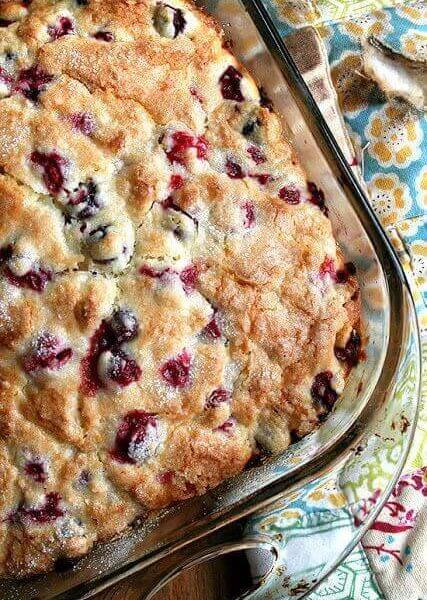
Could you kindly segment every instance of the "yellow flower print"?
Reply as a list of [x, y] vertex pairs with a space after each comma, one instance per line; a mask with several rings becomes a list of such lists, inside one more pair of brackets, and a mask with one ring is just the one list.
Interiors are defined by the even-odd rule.
[[286, 509], [281, 513], [283, 518], [290, 519], [299, 519], [301, 516], [301, 512], [297, 510]]
[[421, 291], [425, 291], [427, 288], [427, 241], [421, 239], [413, 242], [409, 245], [410, 249], [412, 270], [413, 270], [415, 281]]
[[311, 500], [316, 502], [317, 501], [323, 500], [325, 498], [325, 494], [320, 490], [317, 490], [309, 494], [308, 498]]
[[339, 61], [332, 66], [331, 71], [332, 80], [337, 93], [340, 105], [343, 111], [348, 114], [355, 113], [368, 106], [369, 100], [376, 89], [376, 85], [370, 80], [362, 76], [361, 71], [362, 71], [361, 56], [357, 53], [346, 53]]
[[417, 196], [417, 202], [421, 207], [427, 211], [427, 167], [424, 167], [421, 171], [416, 183], [418, 193]]
[[265, 518], [260, 522], [260, 528], [264, 530], [264, 529], [268, 529], [276, 524], [277, 518], [274, 516], [269, 516]]
[[396, 13], [406, 19], [418, 25], [427, 25], [427, 5], [424, 0], [419, 0], [405, 6], [402, 6], [396, 9]]
[[291, 25], [305, 25], [312, 24], [320, 18], [318, 13], [310, 0], [277, 0], [276, 4], [283, 20]]
[[399, 233], [404, 237], [413, 237], [417, 236], [420, 237], [422, 232], [422, 227], [425, 227], [425, 219], [424, 215], [420, 217], [412, 217], [399, 222], [398, 227]]
[[365, 130], [365, 134], [369, 142], [368, 153], [384, 167], [394, 166], [404, 168], [421, 156], [420, 144], [423, 136], [418, 117], [411, 113], [409, 109], [404, 106], [390, 104], [386, 104], [382, 109], [372, 114]]
[[327, 44], [333, 33], [333, 29], [328, 25], [325, 23], [320, 23], [316, 25], [316, 29], [319, 35], [324, 43]]
[[409, 210], [411, 206], [411, 200], [408, 187], [406, 184], [400, 181], [396, 174], [376, 174], [368, 184], [368, 189], [371, 203], [376, 213], [382, 224], [386, 227], [393, 224], [402, 219]]
[[401, 36], [401, 41], [403, 54], [415, 60], [422, 61], [427, 61], [427, 34], [423, 32], [409, 29], [405, 34]]
[[320, 490], [311, 493], [308, 498], [312, 503], [317, 504], [324, 505], [328, 505], [334, 508], [340, 508], [345, 506], [345, 497], [342, 493], [338, 492], [332, 492], [324, 493]]
[[306, 499], [309, 503], [314, 505], [335, 508], [340, 508], [346, 505], [346, 499], [343, 493], [337, 488], [334, 480], [329, 480], [323, 483], [308, 494]]
[[277, 512], [270, 514], [265, 517], [260, 521], [259, 528], [263, 531], [271, 531], [271, 529], [275, 527], [278, 528], [289, 526], [290, 524], [294, 524], [301, 520], [303, 516], [303, 512], [298, 509], [286, 509], [286, 508], [280, 511], [282, 512]]
[[350, 19], [344, 22], [340, 27], [343, 32], [358, 39], [372, 35], [377, 36], [377, 37], [382, 35], [388, 27], [390, 19], [389, 15], [384, 11], [373, 11], [373, 12]]

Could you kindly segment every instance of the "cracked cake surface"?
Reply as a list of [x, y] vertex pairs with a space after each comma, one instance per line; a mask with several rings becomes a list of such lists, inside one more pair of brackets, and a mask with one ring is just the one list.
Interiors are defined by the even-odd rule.
[[263, 100], [253, 80], [229, 52], [214, 21], [184, 0], [25, 0], [0, 3], [0, 576], [23, 576], [52, 569], [57, 559], [82, 555], [96, 542], [120, 533], [140, 514], [201, 493], [242, 470], [254, 453], [277, 453], [318, 426], [328, 415], [343, 388], [346, 375], [359, 359], [359, 295], [353, 264], [345, 263], [334, 239], [323, 192], [307, 180], [277, 118]]

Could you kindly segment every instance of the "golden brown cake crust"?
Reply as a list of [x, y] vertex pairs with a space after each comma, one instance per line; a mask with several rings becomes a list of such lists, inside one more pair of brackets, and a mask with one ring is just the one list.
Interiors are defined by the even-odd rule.
[[333, 236], [322, 192], [307, 181], [274, 113], [264, 106], [254, 82], [224, 47], [217, 24], [186, 0], [28, 0], [0, 5], [0, 576], [23, 576], [51, 569], [58, 558], [84, 555], [95, 542], [119, 534], [139, 515], [203, 492], [242, 470], [255, 452], [278, 452], [316, 427], [331, 410], [360, 351], [358, 289], [352, 265], [344, 263]]

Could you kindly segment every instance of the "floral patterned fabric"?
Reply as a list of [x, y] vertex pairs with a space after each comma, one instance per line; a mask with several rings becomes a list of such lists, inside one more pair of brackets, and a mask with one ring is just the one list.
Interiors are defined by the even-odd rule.
[[427, 496], [427, 469], [423, 468], [402, 477], [384, 507], [380, 515], [363, 539], [362, 544], [363, 550], [368, 553], [374, 566], [377, 580], [389, 599], [400, 599], [417, 600], [425, 598], [427, 557], [425, 552], [426, 546], [422, 541], [427, 538], [427, 512], [425, 508]]
[[[327, 52], [331, 76], [349, 135], [355, 149], [356, 159], [373, 207], [396, 249], [410, 281], [416, 305], [422, 333], [424, 364], [427, 360], [427, 118], [404, 105], [389, 101], [363, 73], [361, 66], [361, 43], [368, 35], [374, 35], [395, 50], [413, 58], [427, 60], [427, 2], [418, 0], [410, 3], [380, 0], [264, 0], [280, 32], [285, 36], [306, 25], [313, 25], [321, 37]], [[427, 593], [427, 380], [424, 380], [424, 399], [414, 444], [402, 478], [379, 516], [356, 550], [309, 596], [309, 600], [378, 600], [426, 600]], [[288, 549], [282, 571], [290, 564], [302, 577], [301, 581], [283, 576], [258, 598], [278, 599], [304, 596], [308, 573], [311, 577], [322, 569], [320, 557], [335, 540], [346, 536], [354, 523], [350, 507], [344, 507], [331, 482], [326, 482], [318, 500], [311, 498], [305, 503], [279, 507], [258, 520], [256, 529], [269, 532]], [[328, 534], [312, 542], [316, 553], [304, 556], [305, 566], [294, 565], [298, 553], [292, 553], [293, 535], [303, 544], [304, 537], [319, 532], [319, 528]]]
[[399, 7], [399, 13], [412, 22], [418, 25], [426, 24], [423, 1], [406, 2], [402, 0], [271, 0], [274, 4], [273, 8], [282, 23], [293, 28], [308, 25], [314, 25], [318, 27], [329, 21], [347, 20], [361, 17], [364, 22], [369, 22], [374, 14], [381, 8], [393, 7]]

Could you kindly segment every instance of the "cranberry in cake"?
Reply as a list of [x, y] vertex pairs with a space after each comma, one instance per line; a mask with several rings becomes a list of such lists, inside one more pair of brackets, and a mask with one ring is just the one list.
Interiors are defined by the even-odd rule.
[[119, 535], [140, 515], [202, 493], [243, 470], [256, 453], [276, 454], [320, 425], [338, 402], [348, 374], [361, 358], [359, 294], [354, 265], [345, 263], [335, 241], [328, 215], [328, 198], [314, 182], [308, 182], [268, 100], [229, 51], [216, 24], [188, 0], [31, 0], [2, 0], [0, 10], [0, 577], [25, 576], [71, 565], [97, 542]]

